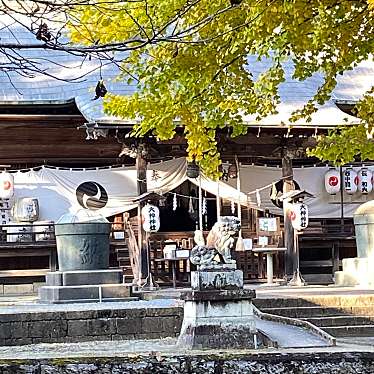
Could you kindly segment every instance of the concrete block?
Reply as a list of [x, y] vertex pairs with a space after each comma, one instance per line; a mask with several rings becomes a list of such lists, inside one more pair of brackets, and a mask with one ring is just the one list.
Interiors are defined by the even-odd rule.
[[27, 323], [23, 322], [11, 322], [9, 324], [11, 332], [11, 338], [15, 339], [24, 337], [26, 334], [28, 330]]
[[0, 339], [8, 339], [12, 338], [11, 327], [9, 323], [3, 323], [1, 324], [0, 325]]
[[44, 282], [34, 282], [33, 285], [33, 293], [38, 293], [38, 289], [41, 287], [46, 285], [46, 283]]
[[62, 286], [62, 272], [50, 272], [46, 274], [46, 285], [49, 286]]
[[90, 285], [113, 284], [121, 284], [122, 282], [123, 273], [122, 269], [110, 269], [106, 270], [101, 270], [79, 271], [67, 271], [62, 273], [62, 285], [66, 286], [85, 285]]
[[97, 286], [72, 286], [68, 287], [62, 286], [46, 286], [39, 289], [39, 296], [41, 301], [53, 303], [56, 302], [60, 302], [76, 300], [99, 300], [99, 290]]
[[89, 334], [93, 336], [107, 335], [111, 335], [116, 333], [116, 324], [114, 319], [108, 319], [103, 318], [99, 319], [95, 319], [89, 320], [87, 321]]
[[132, 287], [121, 284], [119, 285], [103, 285], [101, 286], [102, 292], [102, 297], [105, 298], [115, 298], [113, 299], [120, 298], [125, 298], [130, 297], [131, 289], [131, 288]]
[[34, 290], [33, 289], [33, 284], [17, 284], [13, 285], [4, 285], [4, 294], [13, 294], [17, 295], [28, 294], [33, 294]]
[[69, 337], [86, 337], [90, 335], [89, 327], [88, 325], [88, 321], [86, 320], [69, 320], [68, 322], [68, 326], [67, 333]]
[[240, 270], [229, 270], [227, 271], [201, 271], [191, 272], [191, 286], [193, 290], [198, 290], [202, 291], [207, 290], [228, 290], [243, 289], [243, 272]]
[[357, 285], [366, 286], [374, 285], [374, 274], [372, 270], [374, 266], [374, 260], [367, 258], [349, 258], [343, 259], [342, 263], [343, 271], [335, 273], [335, 284], [342, 286], [353, 286]]
[[3, 346], [4, 345], [9, 346], [13, 346], [26, 345], [34, 343], [32, 342], [34, 341], [30, 338], [25, 337], [18, 339], [5, 339]]
[[117, 300], [125, 299], [130, 296], [130, 287], [120, 284], [115, 284], [113, 285], [95, 285], [73, 286], [47, 286], [39, 288], [39, 297], [42, 302], [51, 303], [60, 303], [76, 301], [99, 301], [101, 293], [101, 299], [119, 299]]
[[141, 328], [142, 333], [159, 333], [163, 331], [164, 331], [164, 320], [169, 317], [153, 317], [151, 318], [146, 318], [142, 319], [142, 330]]
[[137, 334], [142, 331], [142, 322], [141, 318], [117, 318], [116, 321], [116, 326], [117, 334], [122, 335], [126, 335]]

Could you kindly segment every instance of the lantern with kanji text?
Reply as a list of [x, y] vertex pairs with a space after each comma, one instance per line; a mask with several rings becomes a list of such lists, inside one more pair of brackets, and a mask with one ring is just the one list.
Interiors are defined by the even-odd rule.
[[290, 212], [290, 218], [292, 225], [294, 229], [299, 231], [305, 229], [308, 225], [309, 218], [308, 215], [308, 208], [306, 204], [302, 203], [294, 203]]
[[340, 179], [340, 173], [335, 168], [331, 168], [326, 172], [325, 177], [325, 188], [328, 194], [333, 195], [334, 195], [340, 191], [341, 180]]
[[373, 174], [368, 168], [364, 167], [359, 170], [358, 175], [358, 190], [363, 194], [368, 194], [372, 191], [373, 187]]
[[348, 195], [349, 194], [353, 194], [357, 192], [358, 186], [358, 176], [356, 172], [351, 168], [347, 168], [344, 172], [343, 176], [344, 178], [344, 188]]
[[9, 199], [13, 197], [14, 193], [14, 178], [12, 174], [7, 172], [3, 172], [1, 173], [0, 174], [0, 199]]
[[145, 232], [157, 232], [160, 228], [160, 218], [159, 211], [158, 207], [155, 206], [150, 204], [146, 204], [142, 209], [141, 211], [143, 228]]

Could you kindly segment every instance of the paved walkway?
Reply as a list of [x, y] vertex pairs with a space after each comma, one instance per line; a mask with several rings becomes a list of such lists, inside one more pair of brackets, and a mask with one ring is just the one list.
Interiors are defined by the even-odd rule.
[[180, 300], [174, 299], [163, 299], [132, 301], [119, 302], [85, 303], [52, 304], [38, 304], [35, 299], [33, 300], [29, 299], [23, 302], [19, 302], [2, 304], [0, 299], [0, 315], [4, 314], [25, 313], [57, 312], [96, 310], [117, 309], [133, 309], [156, 308], [168, 308], [182, 306], [183, 304]]
[[[167, 339], [151, 340], [143, 341], [139, 340], [121, 341], [98, 341], [74, 343], [35, 344], [33, 345], [0, 347], [0, 360], [5, 361], [19, 359], [41, 359], [58, 358], [121, 357], [127, 356], [132, 357], [140, 355], [169, 355], [173, 356], [181, 354], [188, 354], [189, 351], [176, 346], [176, 339], [168, 338]], [[276, 354], [297, 353], [311, 353], [317, 355], [325, 352], [374, 352], [374, 339], [368, 340], [343, 339], [338, 341], [338, 345], [334, 347], [292, 348], [282, 348], [276, 349], [272, 348], [255, 350], [246, 350], [245, 352], [249, 354], [254, 353], [259, 355], [272, 353]], [[217, 353], [218, 350], [194, 351], [194, 354], [204, 354]], [[235, 351], [239, 353], [244, 351]]]

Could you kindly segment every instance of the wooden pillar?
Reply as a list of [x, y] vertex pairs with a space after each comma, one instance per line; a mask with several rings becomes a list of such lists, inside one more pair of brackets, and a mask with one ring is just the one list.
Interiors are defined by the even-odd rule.
[[[138, 204], [138, 217], [139, 221], [138, 232], [138, 244], [140, 252], [140, 257], [139, 262], [140, 266], [141, 278], [146, 278], [148, 275], [148, 248], [147, 235], [143, 228], [141, 220], [141, 210], [146, 203], [145, 201]], [[146, 180], [147, 172], [146, 149], [144, 142], [139, 142], [137, 149], [136, 163], [137, 177], [137, 190], [138, 196], [143, 194], [143, 193], [147, 192], [147, 178]]]
[[[294, 266], [297, 260], [294, 245], [294, 230], [290, 218], [291, 204], [287, 201], [283, 201], [284, 227], [284, 243], [287, 250], [285, 254], [285, 274], [288, 279], [292, 278], [294, 271]], [[288, 154], [285, 148], [283, 152], [282, 163], [282, 177], [288, 177], [284, 179], [283, 189], [283, 193], [285, 193], [294, 190], [293, 175], [292, 162], [292, 158]]]

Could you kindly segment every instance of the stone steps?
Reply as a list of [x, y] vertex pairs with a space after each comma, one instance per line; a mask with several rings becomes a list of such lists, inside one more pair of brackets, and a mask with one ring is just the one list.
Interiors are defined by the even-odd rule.
[[354, 307], [346, 308], [342, 309], [338, 307], [322, 307], [318, 306], [306, 307], [293, 307], [271, 308], [260, 308], [261, 311], [265, 313], [280, 315], [285, 317], [302, 319], [303, 318], [321, 317], [340, 316], [344, 315], [348, 316], [352, 316], [360, 315], [358, 316], [374, 315], [374, 304], [373, 306], [363, 307]]
[[367, 295], [350, 295], [338, 296], [334, 295], [314, 296], [308, 296], [296, 298], [258, 298], [254, 299], [254, 304], [259, 308], [267, 308], [298, 307], [302, 307], [325, 306], [330, 307], [332, 306], [341, 308], [355, 306], [374, 306], [374, 295], [369, 294]]
[[306, 318], [302, 318], [302, 320], [305, 320], [317, 326], [322, 328], [342, 326], [349, 326], [370, 325], [374, 325], [374, 316], [332, 316], [330, 317], [324, 317], [322, 318], [318, 317]]
[[324, 331], [335, 337], [346, 337], [353, 336], [370, 337], [374, 337], [374, 325], [356, 325], [354, 326], [344, 326], [324, 327], [322, 328]]
[[331, 335], [335, 337], [357, 336], [374, 337], [374, 295], [362, 295], [351, 295], [337, 296], [333, 295], [315, 296], [310, 296], [302, 298], [279, 298], [255, 299], [254, 303], [262, 312], [286, 317], [299, 319], [307, 321], [319, 327]]

